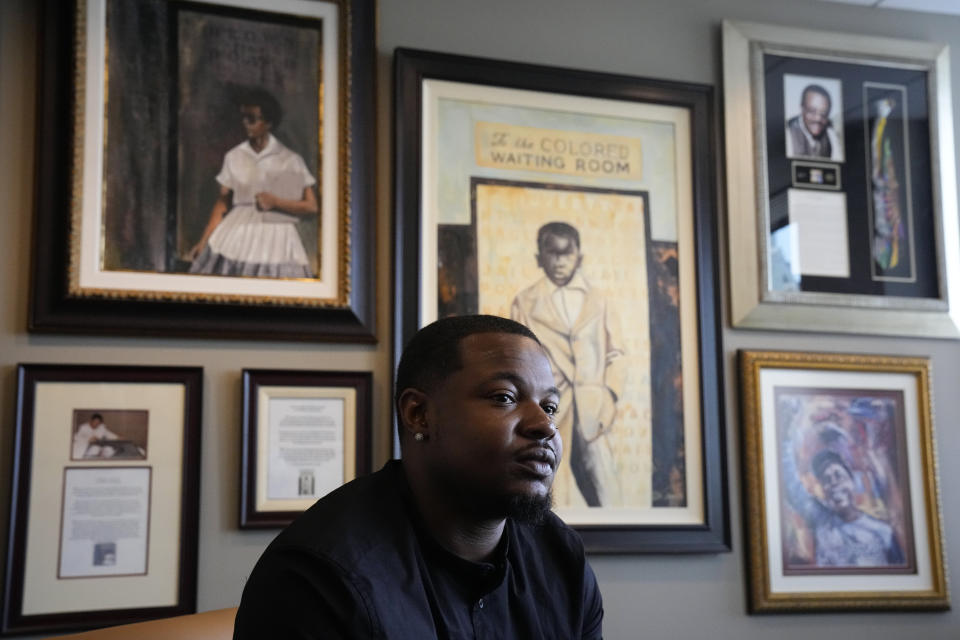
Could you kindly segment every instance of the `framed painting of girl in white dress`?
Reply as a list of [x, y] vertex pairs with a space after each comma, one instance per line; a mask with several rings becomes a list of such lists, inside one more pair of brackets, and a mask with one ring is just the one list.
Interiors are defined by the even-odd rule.
[[[207, 335], [372, 340], [372, 137], [358, 123], [372, 119], [373, 3], [369, 0], [284, 0], [279, 2], [91, 0], [77, 3], [71, 21], [49, 19], [44, 73], [51, 78], [69, 78], [44, 94], [45, 118], [41, 123], [41, 186], [38, 201], [38, 293], [31, 314], [31, 330], [120, 331]], [[69, 163], [55, 143], [67, 131], [73, 152]]]

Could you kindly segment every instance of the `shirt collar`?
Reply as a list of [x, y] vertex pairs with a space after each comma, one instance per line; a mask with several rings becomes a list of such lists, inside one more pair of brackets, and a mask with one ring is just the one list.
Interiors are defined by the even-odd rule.
[[244, 150], [258, 159], [277, 153], [281, 150], [281, 144], [272, 134], [268, 133], [266, 145], [258, 154], [253, 148], [249, 140], [244, 143], [242, 147]]
[[567, 284], [562, 286], [557, 286], [551, 280], [550, 283], [552, 288], [552, 292], [556, 292], [563, 289], [570, 290], [579, 290], [585, 293], [588, 291], [589, 287], [582, 275], [580, 273], [578, 268], [578, 270]]
[[506, 519], [505, 525], [501, 538], [490, 560], [485, 562], [473, 562], [459, 557], [441, 545], [428, 530], [416, 506], [415, 500], [404, 473], [401, 461], [389, 461], [401, 499], [406, 503], [411, 523], [424, 554], [431, 557], [465, 578], [467, 583], [483, 592], [488, 591], [504, 580], [509, 549], [509, 540], [513, 526], [510, 518]]
[[[801, 131], [809, 143], [813, 146], [821, 144], [822, 140], [816, 139], [808, 129], [801, 114], [800, 119]], [[827, 126], [824, 129], [823, 137], [827, 137]]]

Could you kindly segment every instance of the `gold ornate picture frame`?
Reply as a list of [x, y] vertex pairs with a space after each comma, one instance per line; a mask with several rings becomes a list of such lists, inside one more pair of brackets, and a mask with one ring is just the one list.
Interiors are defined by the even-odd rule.
[[926, 358], [760, 351], [739, 352], [743, 423], [743, 446], [749, 570], [749, 608], [752, 613], [858, 610], [939, 610], [950, 608], [943, 548], [930, 389], [930, 362]]

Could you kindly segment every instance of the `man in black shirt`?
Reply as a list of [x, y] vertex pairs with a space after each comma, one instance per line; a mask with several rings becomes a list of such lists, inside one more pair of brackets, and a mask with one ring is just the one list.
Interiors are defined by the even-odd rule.
[[550, 486], [563, 449], [555, 425], [559, 396], [546, 355], [533, 333], [519, 323], [490, 316], [467, 316], [441, 320], [419, 331], [405, 349], [397, 371], [396, 401], [403, 461], [391, 461], [377, 473], [351, 482], [320, 500], [272, 542], [250, 575], [236, 619], [234, 640], [258, 638], [445, 639], [601, 639], [602, 600], [579, 537], [550, 512]]

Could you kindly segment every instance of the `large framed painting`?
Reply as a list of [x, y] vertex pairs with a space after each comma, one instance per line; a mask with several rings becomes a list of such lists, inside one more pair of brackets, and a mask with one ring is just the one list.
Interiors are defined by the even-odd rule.
[[729, 546], [724, 484], [719, 327], [715, 257], [713, 92], [709, 87], [405, 50], [396, 51], [396, 293], [395, 342], [397, 353], [419, 327], [444, 316], [483, 313], [513, 318], [531, 327], [546, 347], [561, 395], [559, 429], [567, 450], [554, 482], [555, 511], [579, 529], [589, 550], [600, 552], [723, 551]]
[[44, 4], [33, 295], [29, 325], [31, 331], [187, 335], [359, 341], [373, 341], [373, 136], [368, 123], [373, 120], [374, 0], [206, 0], [200, 3], [177, 0], [76, 0], [67, 4], [49, 1]]
[[960, 263], [953, 132], [948, 50], [945, 45], [725, 21], [723, 31], [732, 324], [737, 327], [959, 338], [960, 334]]
[[18, 390], [6, 574], [0, 632], [10, 635], [91, 628], [192, 613], [196, 609], [202, 369], [194, 367], [148, 367], [22, 364], [17, 367]]
[[750, 572], [749, 606], [756, 613], [840, 610], [949, 609], [949, 602], [937, 481], [929, 361], [923, 358], [805, 353], [741, 351], [740, 356], [744, 425], [743, 436]]

